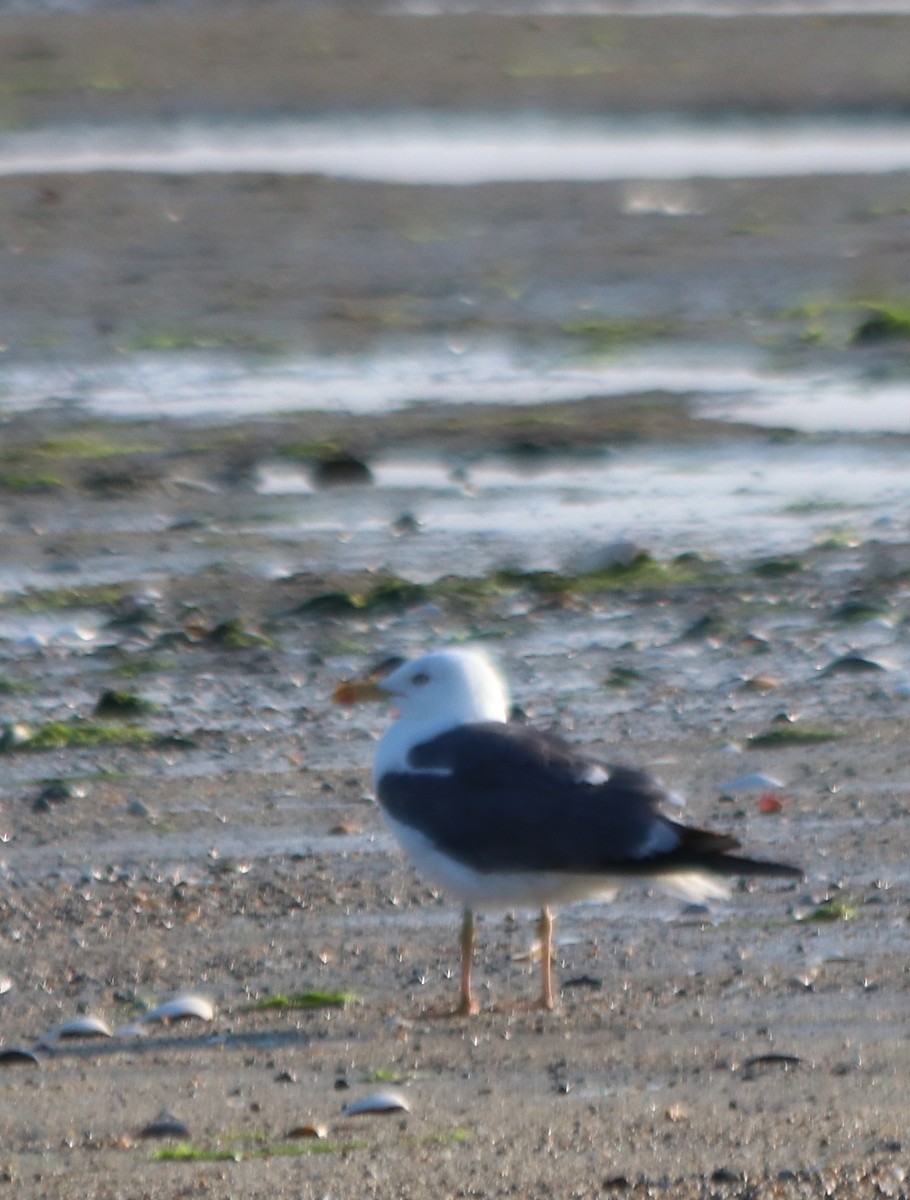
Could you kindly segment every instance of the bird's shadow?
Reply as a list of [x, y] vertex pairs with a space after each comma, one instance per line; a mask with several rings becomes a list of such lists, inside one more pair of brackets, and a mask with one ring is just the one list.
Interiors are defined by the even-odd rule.
[[212, 1049], [225, 1050], [267, 1050], [308, 1047], [315, 1040], [306, 1031], [294, 1029], [241, 1032], [222, 1035], [216, 1032], [174, 1033], [149, 1038], [131, 1037], [97, 1038], [87, 1040], [63, 1039], [53, 1042], [37, 1042], [30, 1048], [39, 1060], [55, 1061], [68, 1059], [81, 1060], [124, 1054], [142, 1056], [153, 1053], [181, 1051], [198, 1052]]

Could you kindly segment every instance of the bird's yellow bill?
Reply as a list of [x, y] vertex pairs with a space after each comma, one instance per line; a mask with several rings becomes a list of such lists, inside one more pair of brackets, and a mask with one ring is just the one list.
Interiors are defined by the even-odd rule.
[[381, 681], [404, 663], [404, 659], [399, 656], [391, 656], [376, 664], [362, 679], [343, 681], [335, 689], [332, 695], [333, 702], [348, 706], [367, 701], [389, 701], [389, 693], [380, 687]]
[[376, 679], [369, 679], [344, 681], [337, 686], [332, 695], [333, 702], [341, 705], [350, 706], [359, 703], [372, 700], [388, 700], [388, 694], [382, 691]]

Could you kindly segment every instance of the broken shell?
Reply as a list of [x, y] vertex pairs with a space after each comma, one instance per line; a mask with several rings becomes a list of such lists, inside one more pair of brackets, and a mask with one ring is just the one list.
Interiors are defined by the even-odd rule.
[[784, 801], [777, 796], [766, 792], [761, 795], [756, 806], [759, 813], [763, 815], [775, 815], [784, 810]]
[[327, 1125], [310, 1122], [305, 1122], [290, 1129], [285, 1136], [288, 1138], [304, 1138], [323, 1139], [327, 1137], [328, 1133], [328, 1129]]
[[894, 668], [882, 661], [871, 659], [857, 653], [849, 653], [834, 660], [821, 670], [821, 676], [827, 676], [846, 673], [851, 674], [885, 672]]
[[24, 1047], [11, 1047], [0, 1048], [0, 1066], [25, 1065], [40, 1066], [40, 1060], [34, 1052]]
[[763, 693], [771, 691], [780, 686], [780, 681], [777, 677], [767, 674], [759, 674], [743, 679], [740, 685], [741, 689], [745, 691], [753, 691]]
[[329, 830], [329, 834], [333, 836], [352, 836], [362, 833], [362, 827], [353, 822], [347, 821], [341, 821]]
[[343, 1107], [342, 1115], [346, 1116], [383, 1114], [388, 1114], [401, 1111], [410, 1112], [410, 1107], [407, 1101], [400, 1093], [390, 1090], [384, 1090], [366, 1095], [352, 1101]]
[[211, 1021], [214, 1016], [214, 1009], [212, 1003], [205, 997], [195, 994], [187, 994], [178, 996], [157, 1006], [143, 1016], [146, 1022], [158, 1021], [165, 1022], [183, 1020], [196, 1019], [206, 1022]]
[[776, 1068], [787, 1072], [803, 1065], [805, 1060], [795, 1055], [776, 1053], [769, 1053], [751, 1057], [742, 1064], [743, 1079], [754, 1079], [757, 1073], [767, 1068]]
[[720, 785], [720, 792], [725, 793], [733, 793], [751, 790], [760, 790], [764, 791], [783, 788], [784, 784], [775, 778], [771, 777], [759, 772], [754, 772], [741, 775], [726, 781]]
[[162, 1110], [155, 1118], [137, 1131], [136, 1137], [145, 1138], [167, 1138], [171, 1137], [185, 1139], [190, 1137], [189, 1127], [167, 1110]]
[[601, 978], [586, 974], [563, 980], [562, 986], [563, 990], [575, 988], [583, 988], [598, 991], [602, 989], [603, 985], [603, 981]]
[[75, 1018], [64, 1023], [51, 1032], [52, 1039], [100, 1038], [109, 1038], [113, 1036], [113, 1032], [109, 1025], [101, 1018], [94, 1016], [88, 1015]]
[[134, 796], [127, 804], [127, 811], [129, 815], [141, 818], [147, 820], [154, 825], [158, 820], [158, 815], [156, 811], [140, 799]]

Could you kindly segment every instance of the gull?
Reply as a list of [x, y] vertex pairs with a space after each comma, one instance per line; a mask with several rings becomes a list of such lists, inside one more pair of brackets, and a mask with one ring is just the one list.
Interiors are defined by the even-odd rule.
[[476, 910], [522, 907], [538, 909], [541, 952], [540, 1008], [554, 1008], [552, 972], [553, 907], [584, 900], [613, 898], [621, 883], [640, 878], [695, 901], [726, 897], [730, 876], [799, 878], [803, 871], [788, 864], [738, 856], [739, 842], [731, 836], [682, 824], [660, 811], [671, 798], [655, 778], [640, 769], [598, 763], [560, 737], [509, 721], [510, 704], [506, 683], [484, 651], [459, 646], [428, 653], [382, 674], [382, 667], [363, 680], [340, 683], [333, 698], [344, 705], [373, 697], [392, 701], [396, 718], [378, 744], [372, 778], [378, 801], [400, 845], [420, 873], [462, 902], [460, 994], [456, 1014], [473, 1015], [480, 1011], [472, 985]]

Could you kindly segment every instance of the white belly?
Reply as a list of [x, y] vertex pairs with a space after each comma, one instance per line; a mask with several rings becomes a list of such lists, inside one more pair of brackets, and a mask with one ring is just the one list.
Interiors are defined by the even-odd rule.
[[[611, 901], [623, 883], [634, 882], [634, 877], [603, 874], [592, 875], [553, 871], [539, 872], [525, 871], [478, 871], [440, 852], [424, 834], [386, 814], [386, 820], [406, 854], [421, 874], [468, 907], [485, 910], [518, 907], [537, 908], [547, 905], [564, 905], [586, 900]], [[687, 901], [701, 902], [726, 898], [729, 888], [723, 879], [700, 871], [638, 876]]]
[[612, 900], [618, 889], [618, 881], [602, 875], [590, 876], [557, 872], [529, 872], [516, 871], [488, 872], [478, 871], [438, 851], [426, 836], [416, 830], [393, 819], [386, 814], [386, 819], [408, 857], [423, 875], [470, 908], [499, 909], [513, 907], [540, 907], [546, 904], [565, 904], [587, 899]]

